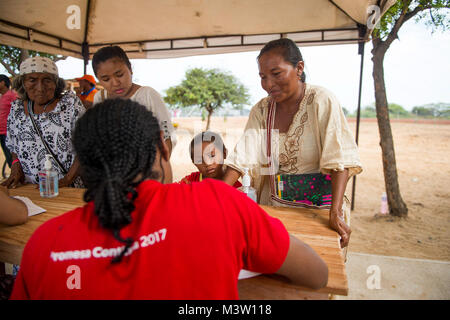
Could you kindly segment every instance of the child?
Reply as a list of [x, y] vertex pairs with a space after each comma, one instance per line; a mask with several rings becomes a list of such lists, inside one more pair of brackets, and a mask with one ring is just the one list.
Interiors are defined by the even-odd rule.
[[[206, 131], [195, 136], [190, 145], [190, 153], [192, 161], [199, 171], [192, 173], [184, 178], [179, 182], [189, 184], [193, 182], [199, 182], [206, 178], [210, 178], [220, 180], [222, 180], [224, 172], [223, 162], [227, 155], [227, 150], [220, 135], [214, 132]], [[233, 186], [236, 188], [242, 187], [241, 182], [237, 181]]]

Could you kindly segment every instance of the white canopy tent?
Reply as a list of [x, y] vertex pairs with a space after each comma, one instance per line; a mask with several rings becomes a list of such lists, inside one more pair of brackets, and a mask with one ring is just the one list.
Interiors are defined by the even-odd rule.
[[101, 47], [107, 45], [120, 45], [127, 53], [130, 58], [165, 58], [206, 54], [260, 50], [268, 41], [282, 37], [290, 38], [302, 46], [325, 44], [357, 43], [368, 39], [371, 31], [366, 25], [371, 14], [370, 5], [378, 5], [384, 13], [396, 0], [378, 1], [374, 0], [224, 0], [15, 0], [0, 0], [0, 44], [81, 58], [90, 58]]
[[[94, 53], [100, 48], [107, 45], [120, 45], [130, 58], [166, 58], [210, 54], [260, 50], [268, 41], [284, 37], [292, 39], [300, 46], [358, 43], [361, 57], [360, 84], [357, 117], [356, 142], [358, 142], [364, 46], [372, 31], [374, 14], [384, 14], [397, 0], [128, 0], [0, 0], [0, 44], [84, 59], [86, 74], [86, 66]], [[354, 206], [355, 177], [353, 178], [352, 210]]]

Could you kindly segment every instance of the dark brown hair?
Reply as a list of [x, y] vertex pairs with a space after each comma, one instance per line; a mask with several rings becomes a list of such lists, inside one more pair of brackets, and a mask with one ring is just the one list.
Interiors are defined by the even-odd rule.
[[97, 72], [98, 66], [101, 63], [113, 58], [118, 58], [124, 62], [126, 64], [130, 71], [132, 71], [131, 64], [124, 50], [118, 46], [109, 46], [99, 49], [94, 55], [92, 61], [92, 67], [96, 76], [97, 76]]
[[[290, 39], [286, 38], [280, 38], [282, 39], [273, 40], [267, 43], [262, 49], [257, 57], [258, 61], [262, 55], [270, 51], [275, 50], [279, 50], [285, 61], [290, 62], [295, 69], [297, 66], [298, 62], [303, 61], [302, 55], [298, 47], [295, 42]], [[305, 72], [302, 72], [301, 77], [301, 81], [304, 82], [306, 81], [306, 76]]]

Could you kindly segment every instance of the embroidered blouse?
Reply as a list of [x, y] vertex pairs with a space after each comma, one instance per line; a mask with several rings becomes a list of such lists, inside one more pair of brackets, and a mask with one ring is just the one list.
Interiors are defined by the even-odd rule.
[[[349, 177], [360, 173], [362, 169], [356, 144], [338, 100], [331, 92], [324, 88], [306, 83], [305, 96], [302, 100], [289, 128], [286, 133], [272, 132], [272, 157], [277, 173], [289, 173], [293, 174], [312, 173], [330, 174], [333, 170], [343, 171], [345, 168], [349, 169]], [[225, 160], [225, 164], [243, 173], [243, 167], [248, 167], [253, 186], [258, 192], [258, 203], [272, 205], [270, 198], [269, 173], [266, 142], [267, 117], [270, 98], [266, 97], [259, 101], [251, 110], [244, 134], [238, 142], [234, 150]]]

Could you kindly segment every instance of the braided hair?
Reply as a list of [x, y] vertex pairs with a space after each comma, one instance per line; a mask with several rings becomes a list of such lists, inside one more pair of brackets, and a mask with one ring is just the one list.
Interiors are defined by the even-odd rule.
[[[294, 68], [296, 68], [298, 62], [303, 61], [302, 55], [298, 47], [295, 42], [290, 39], [286, 38], [282, 38], [280, 39], [272, 40], [265, 45], [261, 50], [257, 58], [259, 60], [263, 54], [273, 50], [279, 50], [285, 61], [291, 63]], [[302, 72], [300, 80], [304, 83], [306, 80], [306, 76], [305, 72]]]
[[[123, 239], [120, 235], [120, 229], [131, 223], [131, 213], [135, 208], [133, 203], [137, 195], [136, 186], [146, 178], [156, 179], [160, 177], [151, 171], [157, 152], [157, 148], [161, 150], [160, 130], [158, 122], [151, 112], [137, 102], [121, 99], [107, 99], [91, 108], [78, 120], [74, 131], [73, 144], [80, 162], [81, 174], [87, 188], [84, 197], [85, 202], [94, 201], [95, 214], [98, 216], [101, 226], [112, 231], [115, 238], [126, 245], [124, 250], [112, 260], [113, 263], [119, 262], [133, 243], [133, 239], [129, 238]], [[136, 177], [141, 174], [140, 179], [136, 182]]]

